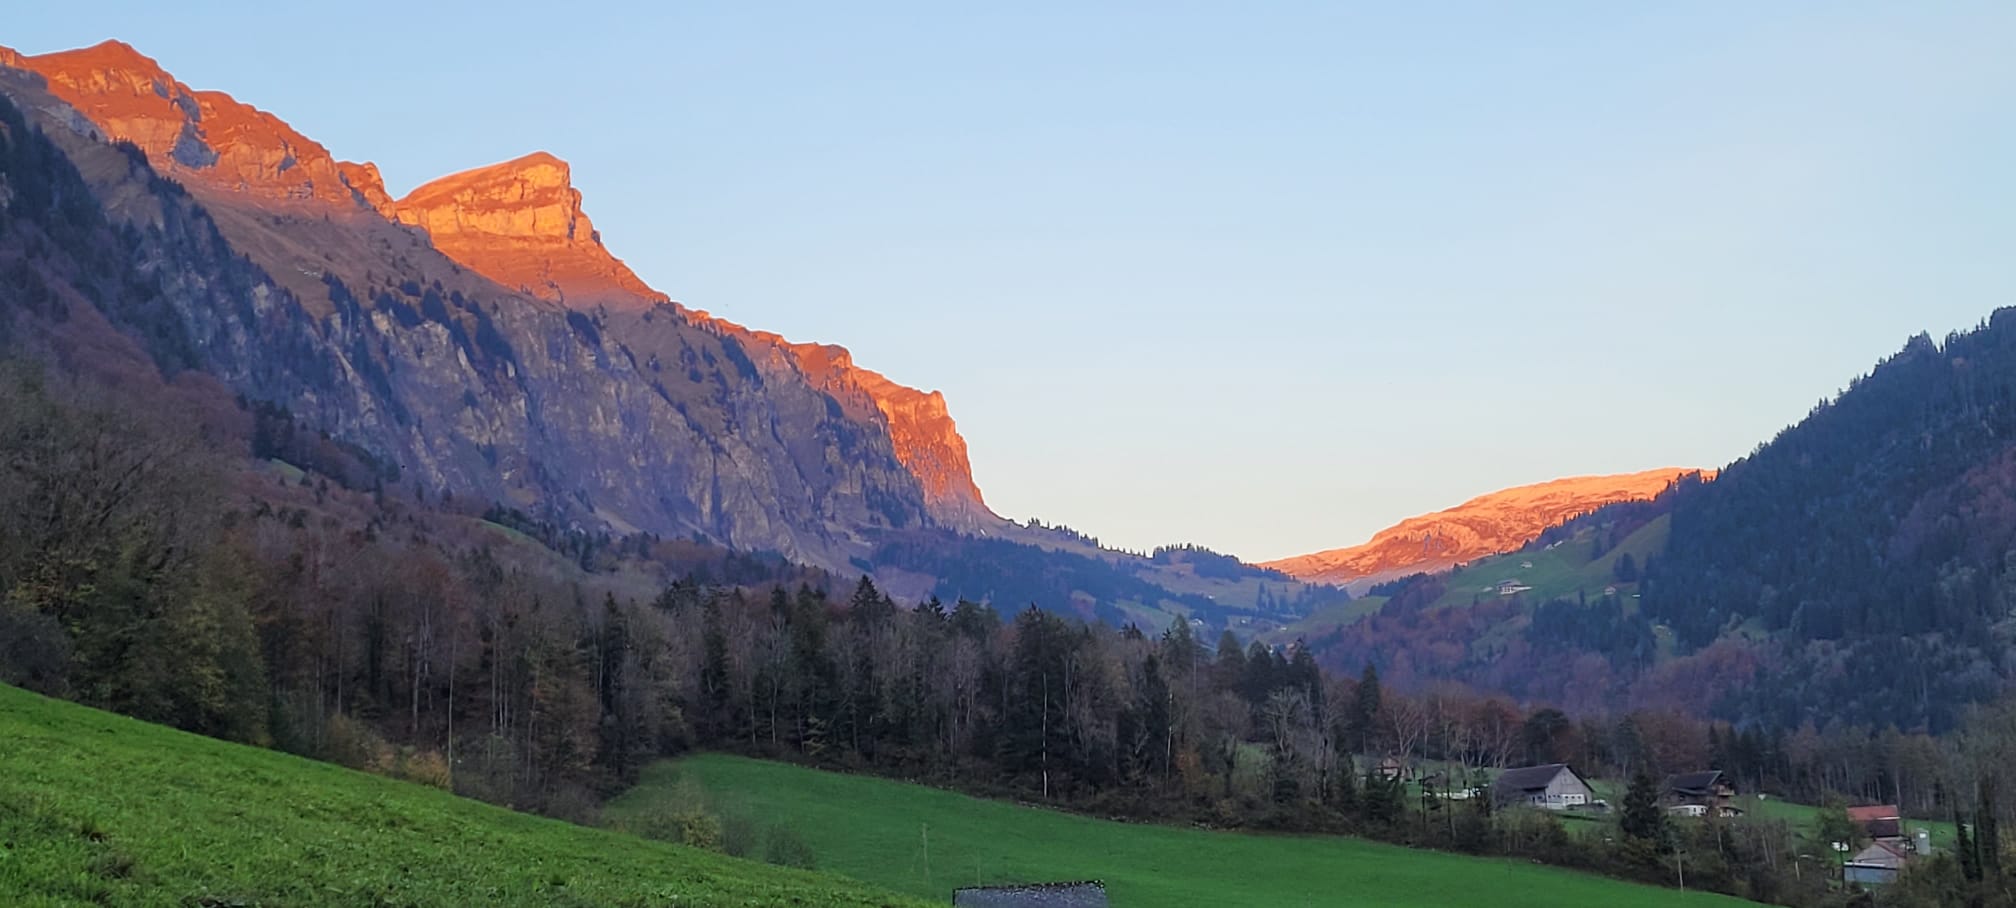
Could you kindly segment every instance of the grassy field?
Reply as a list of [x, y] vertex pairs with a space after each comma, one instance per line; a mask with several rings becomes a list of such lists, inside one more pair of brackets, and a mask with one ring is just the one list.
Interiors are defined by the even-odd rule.
[[764, 865], [504, 810], [434, 790], [264, 750], [214, 741], [0, 686], [0, 903], [23, 908], [81, 905], [142, 906], [362, 905], [393, 906], [923, 905], [853, 881]]
[[1670, 528], [1670, 516], [1660, 516], [1621, 541], [1601, 558], [1589, 559], [1593, 536], [1587, 530], [1551, 548], [1481, 558], [1448, 579], [1448, 592], [1434, 604], [1438, 607], [1468, 606], [1475, 597], [1494, 597], [1496, 584], [1505, 580], [1516, 580], [1532, 589], [1522, 595], [1526, 602], [1540, 602], [1557, 597], [1573, 598], [1579, 590], [1596, 599], [1607, 586], [1616, 586], [1628, 602], [1636, 584], [1619, 583], [1612, 577], [1617, 563], [1627, 552], [1641, 565], [1647, 555], [1663, 550]]
[[1515, 861], [1457, 856], [1338, 837], [1262, 836], [1114, 822], [963, 796], [926, 787], [727, 756], [705, 755], [651, 766], [640, 785], [608, 806], [612, 819], [644, 814], [696, 782], [716, 809], [791, 827], [810, 845], [821, 868], [924, 897], [946, 899], [955, 886], [994, 882], [1093, 879], [1105, 880], [1116, 908], [1247, 905], [1431, 906], [1485, 903], [1501, 906], [1697, 906], [1745, 904], [1732, 899], [1647, 887]]
[[[1815, 806], [1795, 803], [1772, 797], [1760, 797], [1754, 794], [1744, 794], [1735, 799], [1735, 805], [1745, 810], [1747, 816], [1770, 820], [1782, 820], [1791, 823], [1803, 831], [1814, 827], [1816, 817], [1823, 808]], [[1904, 819], [1903, 825], [1913, 836], [1920, 827], [1930, 832], [1931, 842], [1936, 848], [1951, 849], [1957, 844], [1957, 835], [1953, 822]]]
[[[1476, 601], [1497, 599], [1499, 582], [1513, 580], [1532, 588], [1521, 595], [1524, 602], [1539, 603], [1557, 597], [1573, 599], [1580, 592], [1595, 600], [1607, 587], [1616, 586], [1627, 609], [1635, 609], [1636, 583], [1618, 583], [1614, 578], [1615, 565], [1627, 552], [1641, 565], [1646, 557], [1663, 549], [1670, 531], [1670, 517], [1660, 516], [1627, 537], [1600, 558], [1589, 559], [1594, 531], [1585, 530], [1555, 547], [1484, 557], [1444, 577], [1447, 590], [1430, 608], [1467, 607]], [[1386, 598], [1369, 596], [1349, 602], [1326, 606], [1285, 627], [1261, 636], [1270, 643], [1286, 643], [1299, 637], [1312, 639], [1337, 627], [1349, 625], [1378, 610]], [[1493, 635], [1472, 642], [1483, 647], [1498, 642]], [[1514, 629], [1509, 626], [1496, 630], [1501, 635]]]
[[1313, 639], [1337, 627], [1348, 625], [1376, 612], [1387, 601], [1386, 597], [1369, 595], [1345, 602], [1328, 604], [1318, 608], [1302, 619], [1274, 632], [1264, 635], [1262, 639], [1273, 644], [1286, 644], [1298, 639]]

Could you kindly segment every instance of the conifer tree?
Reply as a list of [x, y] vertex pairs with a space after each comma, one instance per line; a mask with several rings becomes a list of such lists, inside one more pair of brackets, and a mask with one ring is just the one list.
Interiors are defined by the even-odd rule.
[[1626, 795], [1620, 820], [1621, 831], [1628, 837], [1663, 846], [1666, 837], [1665, 820], [1659, 808], [1657, 787], [1648, 773], [1641, 768], [1633, 777]]

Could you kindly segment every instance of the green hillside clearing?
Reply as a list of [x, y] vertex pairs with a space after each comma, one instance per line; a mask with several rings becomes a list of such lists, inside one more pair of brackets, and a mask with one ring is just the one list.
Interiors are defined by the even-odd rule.
[[1447, 591], [1434, 607], [1468, 606], [1475, 598], [1497, 596], [1498, 583], [1510, 580], [1531, 588], [1520, 595], [1527, 602], [1540, 602], [1557, 597], [1574, 598], [1579, 591], [1594, 600], [1608, 587], [1615, 586], [1628, 603], [1637, 587], [1632, 583], [1621, 583], [1614, 579], [1616, 564], [1627, 552], [1640, 565], [1647, 556], [1663, 549], [1670, 530], [1670, 516], [1659, 516], [1631, 534], [1598, 559], [1589, 558], [1593, 536], [1587, 529], [1554, 546], [1478, 559], [1447, 577]]
[[27, 908], [80, 905], [145, 906], [356, 905], [436, 906], [893, 905], [913, 902], [852, 881], [765, 865], [505, 810], [422, 786], [385, 779], [271, 751], [212, 740], [0, 686], [0, 903]]

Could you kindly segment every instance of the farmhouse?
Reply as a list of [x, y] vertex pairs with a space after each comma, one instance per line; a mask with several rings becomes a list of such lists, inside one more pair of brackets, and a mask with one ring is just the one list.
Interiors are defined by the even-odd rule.
[[1904, 835], [1899, 808], [1892, 804], [1847, 808], [1848, 817], [1872, 840], [1883, 841], [1902, 841]]
[[1895, 882], [1902, 870], [1913, 856], [1899, 841], [1876, 841], [1854, 855], [1843, 867], [1843, 878], [1846, 883], [1881, 884]]
[[1381, 760], [1377, 765], [1376, 770], [1380, 778], [1386, 781], [1399, 781], [1408, 775], [1408, 766], [1399, 756], [1389, 755]]
[[953, 904], [957, 908], [1106, 908], [1109, 904], [1103, 883], [1099, 881], [1084, 881], [967, 887], [955, 890]]
[[1566, 764], [1556, 763], [1508, 770], [1494, 781], [1492, 788], [1493, 804], [1498, 807], [1523, 805], [1552, 810], [1563, 810], [1588, 806], [1596, 800], [1588, 783]]
[[1725, 818], [1741, 816], [1743, 811], [1731, 803], [1738, 792], [1733, 782], [1721, 770], [1706, 770], [1675, 775], [1667, 779], [1661, 791], [1671, 814], [1698, 817], [1711, 815]]

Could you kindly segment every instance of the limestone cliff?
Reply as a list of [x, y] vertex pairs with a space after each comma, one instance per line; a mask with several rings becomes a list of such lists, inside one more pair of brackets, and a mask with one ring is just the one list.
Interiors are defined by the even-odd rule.
[[88, 48], [26, 57], [9, 51], [3, 64], [38, 73], [46, 79], [48, 91], [83, 115], [110, 139], [131, 141], [146, 153], [154, 168], [188, 182], [197, 182], [275, 204], [317, 202], [345, 209], [358, 205], [358, 196], [329, 152], [269, 113], [238, 102], [221, 92], [195, 91], [172, 77], [156, 62], [121, 41], [107, 41]]
[[1479, 496], [1453, 508], [1408, 519], [1382, 531], [1360, 545], [1261, 563], [1265, 566], [1309, 582], [1343, 584], [1367, 578], [1380, 579], [1422, 571], [1436, 571], [1477, 558], [1518, 549], [1547, 529], [1569, 518], [1618, 501], [1652, 499], [1683, 474], [1703, 471], [1667, 468], [1628, 474], [1575, 477], [1508, 489]]
[[[491, 279], [443, 254], [428, 237], [461, 238], [517, 228], [554, 246], [595, 241], [562, 166], [534, 159], [496, 195], [468, 194], [468, 212], [530, 204], [530, 219], [427, 215], [425, 233], [381, 216], [400, 212], [370, 165], [339, 163], [280, 121], [213, 92], [192, 92], [129, 47], [111, 43], [83, 51], [12, 59], [21, 67], [0, 66], [0, 92], [53, 138], [110, 216], [148, 229], [128, 232], [117, 254], [147, 271], [147, 298], [103, 300], [104, 318], [147, 346], [164, 370], [198, 369], [242, 396], [284, 406], [309, 428], [369, 454], [387, 485], [475, 502], [508, 504], [566, 524], [709, 539], [838, 568], [873, 549], [866, 532], [924, 527], [928, 521], [921, 484], [896, 457], [886, 423], [852, 418], [778, 351], [689, 321], [668, 305], [617, 312], [573, 310]], [[113, 138], [131, 139], [145, 159], [112, 148]]]
[[[582, 207], [582, 193], [572, 185], [569, 164], [549, 154], [542, 152], [448, 176], [423, 185], [391, 205], [394, 218], [427, 231], [435, 247], [465, 266], [496, 281], [573, 309], [605, 312], [619, 336], [642, 314], [667, 301], [666, 295], [648, 286], [604, 247]], [[832, 396], [852, 419], [885, 427], [899, 459], [923, 486], [929, 511], [937, 522], [962, 530], [975, 530], [998, 524], [972, 478], [967, 450], [941, 394], [907, 387], [854, 363], [850, 352], [838, 345], [799, 343], [682, 306], [673, 307], [680, 317], [699, 327], [739, 341], [748, 349], [766, 348], [782, 355], [773, 366], [794, 369], [815, 387]]]
[[966, 532], [997, 529], [1005, 522], [987, 507], [972, 474], [966, 444], [938, 391], [926, 392], [891, 381], [881, 374], [855, 364], [849, 351], [840, 345], [796, 343], [770, 332], [753, 330], [699, 310], [678, 307], [687, 318], [720, 333], [781, 352], [814, 384], [834, 397], [848, 413], [860, 419], [880, 419], [887, 427], [897, 456], [923, 487], [927, 508], [937, 523]]
[[572, 184], [569, 164], [543, 151], [520, 158], [451, 175], [423, 184], [391, 205], [392, 217], [425, 230], [437, 248], [450, 257], [504, 285], [571, 308], [648, 308], [666, 300], [607, 250], [582, 207], [582, 194]]

